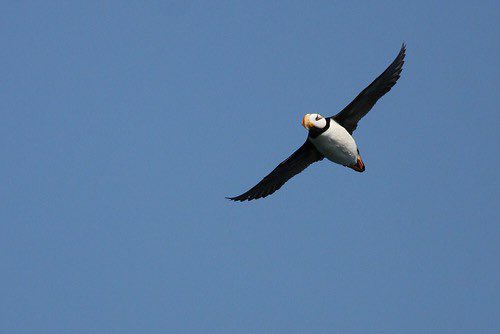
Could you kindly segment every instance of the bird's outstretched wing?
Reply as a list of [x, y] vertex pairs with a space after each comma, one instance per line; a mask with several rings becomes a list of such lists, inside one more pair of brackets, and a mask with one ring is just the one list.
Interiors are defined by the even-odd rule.
[[301, 172], [311, 164], [318, 161], [322, 160], [324, 157], [314, 146], [307, 138], [307, 141], [289, 157], [281, 163], [269, 174], [255, 186], [241, 195], [234, 197], [228, 197], [228, 199], [235, 201], [242, 201], [263, 198], [273, 193], [291, 178]]
[[378, 100], [392, 88], [396, 83], [400, 76], [404, 62], [406, 47], [403, 42], [400, 52], [394, 60], [383, 73], [379, 76], [356, 97], [353, 101], [337, 114], [331, 118], [344, 127], [351, 135], [356, 128], [358, 121], [368, 113]]

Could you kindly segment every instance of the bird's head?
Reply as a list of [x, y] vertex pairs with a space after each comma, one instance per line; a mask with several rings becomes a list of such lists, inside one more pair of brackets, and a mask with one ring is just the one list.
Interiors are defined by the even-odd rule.
[[323, 116], [319, 114], [314, 113], [312, 114], [307, 114], [303, 117], [302, 121], [302, 125], [308, 130], [314, 128], [319, 130], [324, 128], [327, 124], [326, 120]]

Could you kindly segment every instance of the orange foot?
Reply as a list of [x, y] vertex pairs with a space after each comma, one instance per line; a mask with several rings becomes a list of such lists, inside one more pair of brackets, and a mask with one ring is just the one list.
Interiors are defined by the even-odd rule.
[[364, 172], [365, 170], [365, 166], [360, 156], [358, 156], [357, 159], [357, 163], [353, 165], [349, 166], [352, 169], [358, 172]]

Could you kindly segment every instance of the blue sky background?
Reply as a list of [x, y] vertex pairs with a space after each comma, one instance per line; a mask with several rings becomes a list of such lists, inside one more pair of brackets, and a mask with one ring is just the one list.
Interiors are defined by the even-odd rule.
[[[19, 2], [2, 3], [0, 10], [1, 57], [0, 188], [0, 333], [500, 333], [500, 315], [499, 114], [499, 1], [376, 1], [271, 2], [267, 1], [91, 2]], [[223, 197], [246, 191], [304, 142], [306, 133], [299, 123], [305, 113], [335, 114], [392, 62], [404, 40], [409, 47], [401, 80], [361, 122], [355, 135], [368, 170], [363, 175], [324, 161], [298, 175], [271, 197], [248, 203], [231, 203]]]

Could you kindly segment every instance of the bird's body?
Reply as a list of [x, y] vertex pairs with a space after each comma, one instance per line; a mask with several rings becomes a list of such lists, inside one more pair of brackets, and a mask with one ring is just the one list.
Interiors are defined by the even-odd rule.
[[329, 160], [335, 163], [345, 166], [351, 166], [355, 164], [359, 155], [356, 143], [353, 137], [348, 132], [346, 129], [333, 120], [330, 120], [328, 129], [314, 138], [310, 137], [308, 138], [319, 152]]
[[358, 95], [354, 100], [337, 114], [326, 118], [318, 114], [306, 114], [302, 120], [302, 124], [308, 131], [308, 136], [304, 144], [266, 176], [256, 185], [246, 192], [238, 196], [229, 198], [235, 201], [251, 200], [265, 197], [273, 193], [291, 178], [301, 172], [311, 164], [322, 160], [326, 158], [333, 162], [350, 168], [358, 172], [365, 172], [365, 166], [359, 154], [356, 142], [352, 136], [360, 119], [368, 113], [379, 99], [389, 91], [396, 83], [400, 76], [404, 62], [405, 52], [405, 45], [403, 44], [398, 55], [382, 74], [378, 76], [375, 80], [362, 91]]

